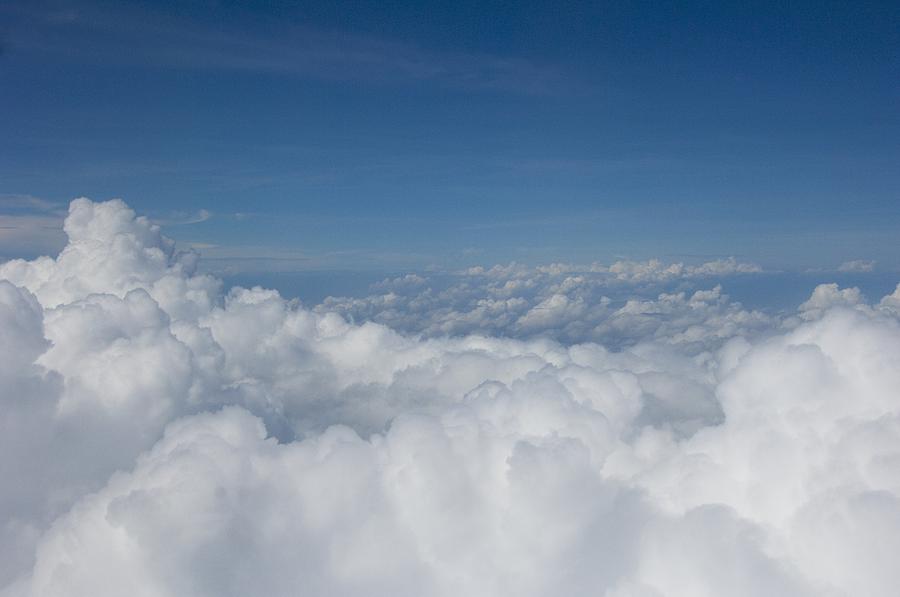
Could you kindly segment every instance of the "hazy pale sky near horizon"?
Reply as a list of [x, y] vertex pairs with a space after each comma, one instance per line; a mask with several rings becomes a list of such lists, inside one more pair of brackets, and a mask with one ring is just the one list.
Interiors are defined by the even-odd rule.
[[900, 268], [897, 241], [900, 230], [900, 33], [897, 3], [768, 3], [748, 8], [742, 3], [483, 3], [395, 3], [63, 2], [10, 2], [0, 8], [0, 256], [29, 256], [61, 246], [60, 211], [77, 195], [99, 200], [118, 197], [164, 224], [166, 233], [212, 257], [284, 260], [299, 269], [390, 269], [478, 263], [668, 258], [687, 261], [730, 256], [778, 268], [833, 268], [849, 260], [874, 260], [882, 270]]

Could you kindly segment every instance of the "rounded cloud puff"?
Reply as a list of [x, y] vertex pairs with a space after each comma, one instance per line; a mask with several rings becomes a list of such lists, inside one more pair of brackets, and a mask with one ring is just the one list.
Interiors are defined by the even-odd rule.
[[[632, 297], [616, 309], [595, 290], [605, 285], [570, 267], [478, 269], [464, 276], [493, 280], [484, 285], [452, 286], [438, 299], [419, 276], [385, 283], [394, 315], [361, 319], [407, 322], [396, 329], [374, 322], [355, 324], [342, 315], [375, 307], [375, 298], [331, 301], [310, 310], [261, 287], [221, 293], [219, 280], [195, 273], [196, 255], [179, 253], [157, 228], [118, 201], [103, 203], [73, 201], [65, 227], [70, 241], [59, 257], [0, 264], [0, 472], [7, 481], [0, 490], [0, 595], [7, 597], [294, 595], [555, 595], [660, 596], [777, 595], [890, 596], [900, 581], [893, 559], [900, 548], [900, 328], [894, 295], [871, 307], [855, 289], [819, 286], [797, 314], [783, 319], [741, 309], [720, 289]], [[753, 267], [726, 260], [696, 267], [624, 264], [598, 272], [616, 277], [705, 276], [712, 272], [752, 273]], [[573, 339], [628, 338], [617, 351]], [[410, 328], [444, 333], [404, 334]], [[471, 329], [505, 336], [464, 334]]]

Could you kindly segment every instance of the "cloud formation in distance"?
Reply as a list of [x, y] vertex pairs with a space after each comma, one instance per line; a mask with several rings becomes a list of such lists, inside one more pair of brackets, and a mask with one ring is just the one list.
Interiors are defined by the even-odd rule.
[[842, 263], [838, 268], [838, 272], [872, 272], [875, 268], [876, 262], [872, 260], [852, 260]]
[[[372, 321], [355, 325], [323, 304], [311, 310], [262, 288], [222, 290], [219, 280], [196, 273], [196, 255], [184, 253], [120, 201], [101, 203], [74, 200], [64, 227], [70, 241], [59, 257], [0, 264], [0, 473], [5, 481], [0, 492], [0, 593], [3, 597], [317, 595], [526, 595], [593, 594], [611, 597], [748, 595], [893, 596], [900, 577], [895, 561], [900, 542], [900, 291], [868, 305], [856, 290], [821, 285], [795, 314], [784, 317], [752, 315], [753, 325], [722, 325], [740, 311], [716, 289], [679, 297], [635, 298], [629, 312], [654, 315], [646, 334], [621, 321], [630, 341], [620, 350], [566, 339], [565, 334], [479, 335], [408, 335]], [[542, 321], [545, 331], [575, 324], [600, 303], [588, 293], [582, 307]], [[541, 288], [540, 302], [568, 294]], [[559, 284], [531, 274], [525, 283]], [[693, 342], [672, 341], [687, 333]]]
[[373, 294], [363, 297], [329, 297], [314, 309], [320, 313], [335, 312], [355, 322], [372, 321], [385, 324], [396, 330], [433, 337], [478, 334], [516, 338], [548, 337], [567, 344], [596, 342], [615, 349], [650, 339], [704, 350], [736, 334], [754, 334], [772, 327], [772, 318], [759, 311], [747, 310], [724, 294], [717, 283], [698, 290], [689, 286], [718, 277], [760, 273], [762, 268], [730, 258], [692, 266], [676, 263], [620, 261], [608, 266], [597, 263], [586, 266], [559, 263], [531, 268], [515, 263], [490, 268], [474, 267], [451, 275], [449, 280], [434, 280], [413, 273], [374, 285]]

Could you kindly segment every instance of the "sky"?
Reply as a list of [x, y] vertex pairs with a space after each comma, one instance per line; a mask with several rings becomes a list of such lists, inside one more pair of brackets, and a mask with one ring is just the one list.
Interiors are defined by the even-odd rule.
[[500, 263], [587, 262], [658, 258], [691, 262], [732, 256], [778, 270], [833, 269], [850, 260], [874, 260], [883, 271], [900, 268], [895, 239], [900, 231], [900, 33], [897, 3], [608, 3], [362, 2], [347, 4], [275, 2], [12, 2], [0, 6], [0, 215], [0, 253], [6, 258], [53, 254], [66, 242], [59, 228], [69, 200], [119, 198], [164, 226], [166, 234], [201, 251], [215, 268], [266, 271], [401, 271]]
[[0, 14], [0, 597], [458, 597], [593, 595], [605, 597], [896, 597], [900, 579], [900, 196], [898, 88], [900, 5], [856, 3], [413, 3], [7, 2]]

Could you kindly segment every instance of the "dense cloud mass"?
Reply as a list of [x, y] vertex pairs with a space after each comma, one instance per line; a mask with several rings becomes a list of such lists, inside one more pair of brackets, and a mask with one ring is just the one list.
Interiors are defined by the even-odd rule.
[[[900, 289], [872, 305], [854, 288], [820, 285], [794, 314], [779, 316], [746, 310], [726, 297], [715, 276], [753, 273], [757, 268], [730, 259], [697, 266], [652, 262], [589, 266], [503, 267], [460, 272], [441, 290], [417, 275], [388, 281], [372, 297], [330, 299], [310, 309], [263, 288], [223, 290], [218, 279], [196, 273], [196, 255], [180, 252], [157, 228], [119, 201], [100, 203], [74, 200], [64, 227], [69, 242], [58, 257], [0, 264], [0, 522], [0, 593], [1, 597], [327, 595], [605, 595], [609, 597], [710, 596], [894, 596], [900, 577], [900, 348]], [[658, 281], [710, 280], [708, 289], [647, 294]]]

